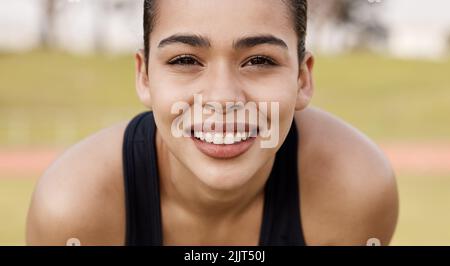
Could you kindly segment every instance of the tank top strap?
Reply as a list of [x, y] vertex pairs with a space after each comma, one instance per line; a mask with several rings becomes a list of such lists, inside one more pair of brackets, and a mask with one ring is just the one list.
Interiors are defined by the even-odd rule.
[[160, 204], [159, 185], [155, 139], [156, 127], [152, 112], [146, 112], [138, 115], [130, 122], [125, 132], [123, 147], [123, 158], [126, 206], [126, 245], [137, 246], [147, 245], [148, 246], [158, 246], [162, 245], [162, 233]]
[[298, 173], [298, 135], [295, 121], [293, 121], [291, 128], [284, 142], [278, 151], [275, 160], [271, 173], [265, 187], [263, 219], [260, 237], [260, 245], [265, 246], [276, 246], [283, 245], [294, 246], [305, 245], [300, 216], [299, 190]]

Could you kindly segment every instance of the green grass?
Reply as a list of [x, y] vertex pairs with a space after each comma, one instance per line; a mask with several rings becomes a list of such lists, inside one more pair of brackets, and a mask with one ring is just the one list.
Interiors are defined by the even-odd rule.
[[450, 222], [450, 196], [449, 192], [450, 184], [450, 175], [436, 176], [413, 176], [402, 176], [398, 178], [398, 183], [400, 198], [400, 215], [395, 236], [392, 243], [394, 245], [450, 245], [450, 230], [448, 230]]
[[68, 108], [117, 107], [136, 103], [133, 86], [134, 82], [134, 65], [132, 56], [108, 56], [104, 55], [84, 56], [77, 56], [54, 52], [34, 52], [23, 54], [5, 54], [0, 57], [0, 73], [2, 82], [0, 86], [1, 97], [0, 104], [3, 108], [25, 107], [30, 108], [40, 108], [46, 106], [57, 108]]
[[343, 56], [320, 58], [317, 62], [315, 71], [317, 84], [315, 103], [320, 106], [344, 118], [371, 136], [380, 139], [422, 139], [426, 138], [441, 139], [447, 139], [450, 135], [450, 80], [450, 61], [439, 62], [423, 61], [404, 61], [366, 54], [355, 54]]
[[55, 52], [38, 52], [24, 54], [4, 54], [0, 56], [0, 145], [14, 146], [19, 145], [64, 145], [70, 143], [114, 122], [129, 118], [144, 109], [137, 99], [134, 88], [134, 65], [132, 56], [108, 56], [104, 55], [86, 56], [76, 56]]
[[[25, 54], [0, 54], [0, 145], [40, 145], [67, 144], [113, 122], [129, 118], [145, 108], [138, 101], [134, 88], [134, 67], [133, 56], [109, 56], [105, 55], [75, 56], [57, 52], [37, 51]], [[315, 71], [316, 89], [313, 104], [338, 115], [377, 140], [434, 139], [447, 139], [450, 134], [450, 70], [450, 61], [441, 62], [396, 60], [377, 55], [361, 53], [330, 57], [317, 57]]]
[[30, 202], [33, 189], [35, 183], [34, 179], [18, 177], [14, 178], [0, 178], [0, 215], [1, 219], [0, 224], [0, 246], [5, 245], [25, 245], [25, 234], [26, 218], [29, 202]]
[[[447, 229], [450, 222], [450, 195], [447, 190], [450, 186], [450, 176], [399, 176], [398, 181], [400, 196], [400, 215], [396, 231], [391, 245], [450, 245], [450, 230]], [[32, 190], [35, 183], [34, 179], [18, 178], [0, 179], [0, 217], [2, 217], [2, 221], [0, 221], [0, 245], [23, 245], [25, 240], [25, 224], [28, 205], [32, 194]]]

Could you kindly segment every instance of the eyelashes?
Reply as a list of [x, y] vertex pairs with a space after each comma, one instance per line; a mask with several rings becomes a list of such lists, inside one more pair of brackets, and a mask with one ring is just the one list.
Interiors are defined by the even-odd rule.
[[190, 55], [182, 55], [175, 57], [176, 58], [170, 60], [167, 64], [172, 65], [183, 65], [181, 66], [190, 65], [198, 65], [203, 66], [194, 56]]
[[253, 65], [260, 66], [258, 67], [265, 66], [263, 67], [272, 66], [276, 66], [277, 64], [274, 60], [268, 57], [264, 56], [255, 56], [248, 60], [246, 64], [245, 64], [246, 66], [249, 62], [250, 63]]
[[[276, 66], [278, 65], [276, 61], [270, 57], [258, 55], [259, 56], [254, 56], [247, 59], [246, 58], [246, 63], [243, 64], [242, 67], [248, 66], [263, 67], [271, 67]], [[168, 65], [177, 66], [203, 66], [203, 65], [195, 56], [191, 55], [181, 55], [174, 58], [167, 62]]]

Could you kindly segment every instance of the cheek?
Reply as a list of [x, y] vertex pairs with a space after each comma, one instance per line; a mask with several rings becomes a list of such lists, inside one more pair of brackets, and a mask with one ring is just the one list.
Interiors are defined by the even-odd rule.
[[176, 114], [172, 114], [171, 109], [174, 102], [172, 97], [169, 97], [165, 91], [161, 90], [161, 93], [158, 93], [159, 90], [155, 90], [155, 96], [152, 97], [154, 103], [152, 109], [154, 115], [158, 130], [160, 133], [166, 144], [170, 144], [173, 140], [172, 135], [172, 125], [175, 120], [177, 116]]
[[286, 78], [284, 79], [268, 80], [264, 83], [260, 83], [256, 86], [252, 86], [248, 94], [250, 100], [258, 102], [264, 102], [269, 103], [277, 103], [279, 110], [280, 115], [280, 119], [293, 113], [295, 109], [297, 94], [297, 85], [296, 81], [290, 81]]
[[171, 107], [174, 103], [179, 102], [188, 102], [190, 93], [188, 89], [184, 86], [178, 85], [171, 82], [167, 80], [161, 79], [155, 79], [150, 82], [150, 92], [153, 104], [159, 108], [157, 109], [162, 109], [170, 112]]
[[[180, 85], [166, 79], [162, 78], [156, 78], [151, 80], [150, 85], [150, 92], [152, 100], [152, 109], [156, 116], [158, 116], [162, 127], [164, 127], [164, 131], [169, 130], [174, 120], [178, 117], [182, 110], [183, 106], [190, 105], [192, 104], [193, 95], [191, 90], [185, 86]], [[160, 74], [154, 73], [155, 78]]]

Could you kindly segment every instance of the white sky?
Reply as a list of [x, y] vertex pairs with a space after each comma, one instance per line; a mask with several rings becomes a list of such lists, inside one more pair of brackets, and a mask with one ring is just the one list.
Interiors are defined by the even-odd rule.
[[450, 28], [450, 0], [382, 0], [386, 8], [386, 18], [391, 22], [395, 24], [399, 23], [404, 24], [410, 23], [413, 24], [424, 24], [430, 27], [437, 27]]
[[[400, 23], [408, 21], [415, 22], [421, 22], [444, 25], [450, 25], [450, 0], [379, 0], [383, 2], [379, 6], [386, 12], [386, 17], [393, 22]], [[5, 21], [9, 21], [13, 20], [19, 23], [24, 20], [31, 20], [36, 19], [36, 15], [38, 15], [37, 7], [42, 0], [0, 0], [0, 25], [3, 25]], [[69, 3], [75, 0], [58, 0], [60, 1]], [[77, 0], [80, 1], [96, 1], [94, 0]], [[368, 0], [353, 0], [356, 1], [370, 1]], [[138, 1], [142, 2], [142, 0], [129, 0], [132, 1]], [[324, 1], [322, 0], [312, 0], [315, 1]]]
[[[406, 28], [412, 30], [420, 28], [417, 32], [418, 35], [429, 30], [436, 31], [446, 30], [447, 33], [450, 32], [450, 0], [380, 0], [382, 3], [373, 3], [373, 8], [380, 8], [380, 11], [383, 15], [392, 29], [401, 28]], [[42, 0], [0, 0], [0, 46], [7, 47], [32, 46], [39, 35], [39, 22], [42, 12], [39, 6]], [[74, 36], [82, 37], [83, 33], [87, 33], [92, 30], [86, 22], [89, 16], [83, 19], [79, 12], [71, 25], [67, 25], [67, 34], [71, 34], [71, 31], [75, 31]], [[61, 4], [73, 4], [75, 9], [77, 4], [75, 0], [59, 0]], [[140, 39], [139, 32], [140, 28], [136, 28], [135, 32], [130, 29], [126, 30], [131, 35], [135, 35]], [[96, 1], [94, 0], [76, 0], [83, 3], [77, 7], [85, 6], [86, 1]], [[141, 27], [137, 21], [131, 25]], [[128, 0], [131, 1], [138, 1], [139, 5], [144, 0]], [[79, 39], [67, 39], [71, 42], [75, 42]], [[374, 1], [376, 0], [353, 0], [358, 1]], [[325, 0], [311, 0], [314, 1], [327, 1]], [[116, 30], [119, 25], [114, 25]], [[83, 43], [89, 43], [86, 39]]]

